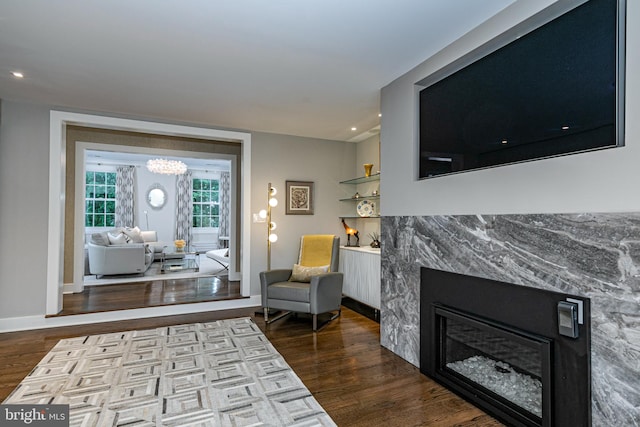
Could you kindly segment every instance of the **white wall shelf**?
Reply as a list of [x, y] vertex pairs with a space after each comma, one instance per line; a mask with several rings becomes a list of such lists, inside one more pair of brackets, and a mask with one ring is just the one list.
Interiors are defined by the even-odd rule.
[[347, 198], [339, 199], [340, 201], [347, 202], [355, 202], [366, 199], [369, 200], [376, 200], [380, 198], [380, 196], [378, 195], [371, 195], [369, 196], [363, 196]]
[[[359, 202], [363, 200], [375, 200], [379, 201], [380, 197], [377, 189], [372, 189], [371, 185], [356, 187], [357, 190], [366, 190], [361, 196], [358, 192], [358, 197], [342, 198], [338, 201], [351, 203], [355, 202]], [[372, 183], [380, 180], [380, 173], [372, 174], [373, 175], [359, 177], [352, 179], [341, 181], [340, 184], [351, 185], [355, 185], [357, 186], [361, 184]], [[356, 215], [349, 214], [341, 217], [347, 219], [353, 219], [380, 218], [379, 211], [379, 202], [374, 204], [376, 210], [375, 214], [367, 217], [363, 217]]]
[[339, 218], [344, 219], [354, 219], [358, 220], [362, 219], [366, 220], [367, 219], [380, 219], [380, 215], [370, 216], [364, 216], [366, 217], [354, 215], [350, 216], [346, 215], [348, 216], [342, 216]]
[[378, 181], [379, 181], [380, 177], [380, 173], [376, 173], [369, 176], [365, 176], [347, 180], [339, 182], [341, 183], [339, 184], [351, 184], [355, 185], [369, 182]]

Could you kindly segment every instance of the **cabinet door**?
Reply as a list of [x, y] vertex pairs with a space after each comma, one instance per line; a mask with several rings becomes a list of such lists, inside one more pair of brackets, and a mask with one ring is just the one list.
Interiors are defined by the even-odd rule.
[[368, 305], [376, 309], [380, 309], [380, 256], [379, 252], [360, 251], [345, 249], [340, 249], [340, 271], [344, 273], [343, 290], [344, 295]]

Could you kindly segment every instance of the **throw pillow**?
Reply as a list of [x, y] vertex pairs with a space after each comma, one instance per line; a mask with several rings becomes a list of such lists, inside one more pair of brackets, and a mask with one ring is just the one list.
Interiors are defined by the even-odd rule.
[[93, 233], [91, 236], [91, 243], [102, 246], [109, 246], [110, 243], [108, 237], [107, 233]]
[[128, 243], [127, 236], [123, 233], [116, 234], [108, 233], [108, 237], [110, 245], [120, 245]]
[[329, 269], [329, 265], [317, 267], [308, 267], [297, 264], [294, 264], [291, 276], [289, 281], [304, 282], [310, 282], [312, 276], [327, 273]]
[[137, 226], [133, 228], [126, 227], [122, 232], [123, 233], [128, 237], [128, 242], [135, 243], [144, 243], [144, 240], [141, 235], [140, 229]]

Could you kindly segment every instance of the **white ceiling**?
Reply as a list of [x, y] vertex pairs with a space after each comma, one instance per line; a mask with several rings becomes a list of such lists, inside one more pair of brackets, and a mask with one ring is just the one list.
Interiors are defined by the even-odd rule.
[[[0, 98], [103, 112], [209, 125], [224, 128], [260, 131], [346, 141], [378, 125], [379, 91], [383, 87], [516, 0], [124, 0], [0, 0]], [[11, 74], [15, 70], [25, 73], [23, 79], [15, 79]]]

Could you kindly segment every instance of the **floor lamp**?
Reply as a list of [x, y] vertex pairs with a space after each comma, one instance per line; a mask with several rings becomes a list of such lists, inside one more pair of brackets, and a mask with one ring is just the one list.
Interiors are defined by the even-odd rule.
[[271, 270], [271, 247], [272, 243], [276, 242], [278, 238], [276, 234], [273, 232], [276, 228], [276, 223], [272, 221], [272, 217], [271, 215], [273, 207], [277, 206], [278, 202], [276, 198], [274, 197], [277, 193], [276, 187], [275, 189], [270, 182], [268, 185], [268, 202], [266, 211], [264, 209], [259, 212], [260, 218], [266, 219], [267, 225], [267, 271]]

